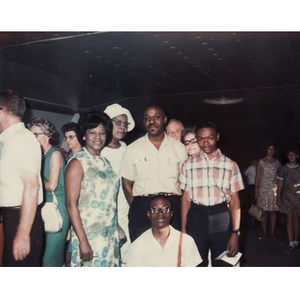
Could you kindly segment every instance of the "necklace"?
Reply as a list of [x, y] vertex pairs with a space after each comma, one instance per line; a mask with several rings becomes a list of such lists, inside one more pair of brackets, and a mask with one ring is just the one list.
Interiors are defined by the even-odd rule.
[[47, 150], [43, 153], [43, 156], [44, 158], [49, 151], [52, 145], [50, 145]]
[[291, 164], [287, 163], [288, 167], [292, 169], [295, 168], [299, 167], [298, 166], [298, 164], [294, 165], [289, 165]]

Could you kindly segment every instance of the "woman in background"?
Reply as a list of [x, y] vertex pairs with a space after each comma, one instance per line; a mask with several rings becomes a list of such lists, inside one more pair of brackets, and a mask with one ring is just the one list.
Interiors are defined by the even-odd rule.
[[281, 163], [276, 159], [274, 158], [275, 152], [275, 148], [274, 144], [270, 143], [266, 149], [266, 155], [258, 161], [256, 168], [255, 191], [255, 197], [257, 204], [264, 212], [265, 216], [262, 222], [262, 230], [263, 232], [262, 239], [265, 239], [267, 235], [267, 230], [268, 214], [270, 214], [271, 233], [271, 237], [274, 238], [276, 224], [277, 212], [280, 210], [276, 203], [277, 189], [277, 178], [276, 178], [281, 167]]
[[287, 152], [288, 163], [282, 167], [278, 175], [277, 205], [280, 207], [280, 211], [286, 214], [286, 227], [290, 250], [293, 250], [299, 246], [299, 227], [300, 205], [300, 167], [297, 162], [298, 156], [298, 149], [291, 147]]
[[101, 154], [102, 149], [110, 143], [112, 136], [112, 125], [110, 119], [105, 113], [95, 112], [91, 112], [86, 115], [81, 117], [79, 121], [80, 131], [80, 140], [83, 140], [84, 147], [82, 151], [76, 153], [69, 162], [66, 171], [65, 184], [66, 182], [66, 195], [67, 205], [71, 221], [71, 246], [72, 250], [71, 257], [71, 267], [116, 267], [120, 266], [120, 254], [117, 224], [117, 198], [120, 184], [118, 176], [114, 172], [108, 160], [104, 158]]
[[78, 124], [73, 122], [69, 122], [69, 123], [64, 124], [61, 129], [64, 136], [64, 140], [66, 144], [70, 151], [68, 153], [67, 161], [78, 152], [82, 149], [82, 147], [81, 143], [78, 138], [79, 136], [79, 128]]
[[35, 135], [41, 146], [43, 154], [42, 171], [42, 175], [44, 194], [44, 202], [53, 202], [52, 190], [54, 193], [58, 202], [58, 208], [63, 219], [63, 227], [61, 231], [54, 233], [45, 232], [45, 248], [43, 258], [43, 267], [60, 267], [64, 265], [65, 260], [66, 238], [70, 223], [65, 201], [65, 187], [64, 183], [65, 161], [64, 156], [60, 150], [53, 146], [55, 139], [56, 131], [54, 125], [48, 120], [41, 118], [33, 118], [28, 125], [28, 126], [32, 133]]

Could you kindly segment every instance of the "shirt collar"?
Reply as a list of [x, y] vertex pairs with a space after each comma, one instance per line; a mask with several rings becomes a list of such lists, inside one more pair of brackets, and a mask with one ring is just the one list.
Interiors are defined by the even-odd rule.
[[0, 135], [0, 139], [1, 141], [5, 139], [6, 137], [14, 135], [15, 133], [21, 129], [24, 129], [25, 127], [24, 123], [23, 122], [19, 122], [15, 124], [4, 130]]
[[[169, 143], [170, 136], [169, 138], [166, 134], [165, 132], [164, 134], [164, 138], [162, 142], [162, 144]], [[150, 141], [148, 133], [146, 133], [144, 137], [145, 137], [145, 141], [152, 143], [150, 142], [152, 141]]]
[[[213, 159], [220, 157], [222, 154], [220, 149], [216, 149], [213, 153]], [[200, 156], [200, 157], [205, 158], [206, 160], [210, 160], [209, 159], [206, 153], [204, 153], [201, 149]]]

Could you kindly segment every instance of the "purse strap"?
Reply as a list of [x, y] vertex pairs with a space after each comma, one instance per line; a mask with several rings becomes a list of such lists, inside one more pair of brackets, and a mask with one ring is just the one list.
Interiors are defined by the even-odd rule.
[[181, 263], [182, 249], [182, 242], [183, 232], [180, 232], [179, 242], [178, 251], [177, 263], [177, 267], [181, 267]]
[[54, 192], [54, 191], [51, 191], [52, 195], [52, 200], [53, 202], [57, 207], [58, 203], [55, 193]]

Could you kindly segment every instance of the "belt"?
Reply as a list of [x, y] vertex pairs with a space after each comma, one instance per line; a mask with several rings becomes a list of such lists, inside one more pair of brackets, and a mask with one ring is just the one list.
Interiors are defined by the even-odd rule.
[[3, 207], [1, 208], [3, 212], [13, 210], [20, 210], [21, 208], [21, 206], [11, 206], [7, 207]]
[[147, 197], [162, 196], [166, 196], [164, 197], [173, 196], [177, 196], [177, 194], [173, 193], [167, 193], [161, 192], [159, 193], [148, 194], [138, 195], [141, 197]]

